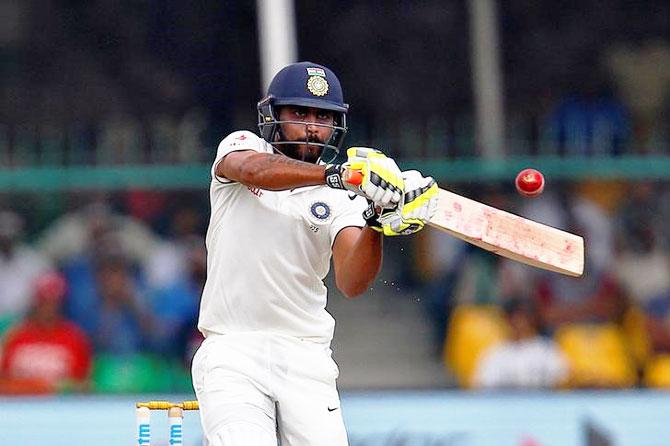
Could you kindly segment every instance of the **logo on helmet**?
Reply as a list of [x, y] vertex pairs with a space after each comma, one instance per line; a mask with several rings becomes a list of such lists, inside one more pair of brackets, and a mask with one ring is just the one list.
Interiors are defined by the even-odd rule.
[[307, 73], [309, 77], [307, 81], [307, 88], [313, 95], [318, 96], [323, 96], [328, 93], [329, 85], [326, 79], [326, 75], [324, 70], [320, 68], [312, 67], [314, 68], [306, 68]]

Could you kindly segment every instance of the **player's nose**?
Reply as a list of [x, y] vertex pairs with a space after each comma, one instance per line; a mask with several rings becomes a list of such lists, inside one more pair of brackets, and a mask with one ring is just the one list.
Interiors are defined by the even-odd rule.
[[319, 131], [317, 126], [308, 123], [306, 131], [307, 135], [306, 135], [308, 140], [313, 140], [318, 139], [319, 135]]

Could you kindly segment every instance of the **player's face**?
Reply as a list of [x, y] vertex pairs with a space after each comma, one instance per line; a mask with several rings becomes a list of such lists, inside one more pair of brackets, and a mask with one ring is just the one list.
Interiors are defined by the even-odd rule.
[[329, 140], [333, 131], [332, 127], [334, 124], [334, 112], [315, 108], [289, 105], [280, 108], [278, 115], [278, 121], [290, 121], [289, 123], [281, 123], [282, 141], [298, 142], [303, 142], [306, 144], [297, 144], [283, 145], [281, 149], [282, 153], [293, 158], [313, 163], [317, 161], [323, 148], [309, 143], [319, 143], [323, 144]]

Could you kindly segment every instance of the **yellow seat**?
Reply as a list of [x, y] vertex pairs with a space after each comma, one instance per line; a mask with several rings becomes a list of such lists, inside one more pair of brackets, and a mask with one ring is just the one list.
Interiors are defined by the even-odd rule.
[[507, 336], [507, 330], [506, 323], [499, 308], [491, 305], [459, 305], [452, 313], [445, 341], [444, 356], [445, 363], [454, 374], [462, 387], [471, 388], [475, 369], [481, 354], [488, 348], [505, 340]]
[[567, 324], [559, 329], [556, 334], [556, 341], [567, 359], [570, 367], [570, 374], [567, 386], [580, 388], [589, 387], [611, 388], [618, 387], [630, 387], [636, 384], [637, 379], [636, 368], [627, 347], [625, 336], [621, 328], [614, 324]]
[[670, 354], [659, 354], [649, 359], [649, 360], [644, 370], [644, 384], [648, 387], [670, 389]]
[[651, 343], [647, 329], [646, 322], [646, 317], [643, 311], [638, 306], [633, 306], [626, 311], [623, 318], [622, 326], [629, 349], [638, 369], [642, 369], [649, 360], [651, 352]]

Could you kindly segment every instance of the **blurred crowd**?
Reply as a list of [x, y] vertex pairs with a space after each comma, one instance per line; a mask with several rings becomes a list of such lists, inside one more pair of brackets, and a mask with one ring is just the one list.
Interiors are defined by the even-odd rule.
[[670, 189], [667, 183], [610, 181], [606, 182], [588, 182], [558, 185], [538, 199], [520, 200], [491, 189], [479, 191], [482, 201], [585, 236], [586, 262], [584, 277], [576, 278], [546, 272], [495, 256], [434, 231], [422, 233], [418, 253], [427, 260], [420, 273], [436, 330], [436, 348], [443, 352], [446, 365], [464, 387], [486, 388], [670, 386], [670, 229]]
[[183, 202], [168, 206], [166, 196], [133, 192], [124, 197], [125, 214], [115, 210], [105, 197], [90, 198], [86, 204], [60, 216], [28, 243], [24, 239], [24, 216], [7, 209], [0, 212], [0, 328], [2, 335], [0, 390], [11, 393], [90, 390], [115, 392], [160, 390], [167, 391], [189, 390], [190, 357], [200, 340], [196, 324], [201, 289], [206, 276], [206, 254], [204, 244], [203, 215], [196, 205]]
[[[539, 198], [525, 201], [501, 185], [463, 185], [459, 192], [494, 206], [583, 235], [586, 242], [586, 266], [583, 278], [573, 278], [528, 267], [499, 257], [437, 231], [427, 230], [407, 241], [415, 261], [408, 263], [389, 240], [387, 258], [414, 288], [433, 323], [435, 354], [444, 358], [445, 370], [463, 388], [517, 388], [670, 386], [670, 230], [670, 186], [666, 183], [610, 181], [556, 184]], [[200, 295], [206, 274], [205, 230], [208, 213], [204, 195], [199, 191], [165, 192], [130, 191], [113, 195], [93, 193], [73, 198], [70, 207], [39, 229], [27, 224], [33, 215], [4, 208], [0, 213], [0, 393], [75, 391], [113, 392], [190, 391], [189, 368], [192, 353], [202, 338], [195, 328]]]

